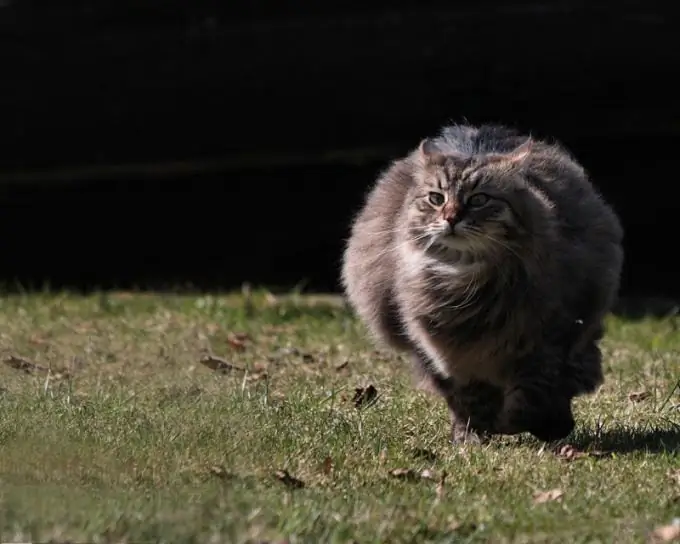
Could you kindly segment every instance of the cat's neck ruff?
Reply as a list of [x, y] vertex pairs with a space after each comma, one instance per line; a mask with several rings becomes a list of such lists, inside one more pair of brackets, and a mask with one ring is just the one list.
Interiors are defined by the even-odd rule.
[[471, 275], [476, 275], [485, 267], [485, 263], [482, 259], [476, 258], [472, 255], [461, 251], [449, 251], [441, 256], [433, 254], [422, 248], [418, 247], [414, 244], [407, 243], [401, 245], [399, 249], [402, 263], [406, 274], [413, 277], [425, 272], [429, 272], [446, 277], [464, 278]]

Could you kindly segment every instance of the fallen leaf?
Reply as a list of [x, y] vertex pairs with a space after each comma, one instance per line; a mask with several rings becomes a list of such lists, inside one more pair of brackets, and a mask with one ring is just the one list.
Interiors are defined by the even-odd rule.
[[269, 399], [270, 401], [281, 402], [285, 400], [286, 396], [285, 394], [279, 391], [274, 391], [269, 393]]
[[555, 453], [557, 457], [563, 460], [567, 461], [571, 461], [587, 456], [586, 453], [569, 444], [566, 444], [559, 447], [559, 448]]
[[460, 522], [454, 519], [454, 520], [449, 521], [448, 526], [449, 531], [458, 533], [459, 535], [464, 537], [471, 536], [477, 529], [477, 524], [468, 522], [464, 523]]
[[4, 363], [12, 368], [23, 371], [28, 374], [32, 374], [37, 372], [41, 372], [45, 373], [49, 371], [47, 367], [34, 363], [26, 359], [16, 356], [12, 355], [5, 358]]
[[424, 479], [428, 479], [433, 480], [435, 479], [434, 474], [429, 469], [425, 469], [420, 473], [420, 477]]
[[441, 499], [444, 494], [445, 488], [445, 481], [447, 477], [447, 472], [443, 470], [439, 482], [436, 488], [436, 495], [438, 499]]
[[260, 331], [266, 335], [290, 334], [297, 328], [293, 325], [263, 325]]
[[565, 461], [572, 461], [588, 457], [597, 458], [602, 458], [611, 456], [611, 452], [597, 450], [587, 451], [582, 451], [571, 445], [567, 444], [560, 446], [554, 453], [559, 458]]
[[589, 457], [598, 458], [612, 457], [613, 453], [611, 451], [593, 450], [592, 451], [588, 451], [587, 454]]
[[373, 404], [377, 399], [377, 389], [372, 385], [367, 386], [369, 387], [364, 388], [360, 387], [355, 389], [355, 393], [352, 401], [356, 408], [364, 408], [369, 406]]
[[413, 457], [423, 459], [432, 462], [436, 461], [437, 455], [433, 452], [431, 450], [419, 448], [415, 448], [412, 452]]
[[248, 382], [252, 382], [264, 380], [268, 379], [269, 375], [266, 371], [255, 371], [257, 372], [249, 373], [245, 376], [245, 380]]
[[673, 469], [675, 470], [670, 470], [667, 474], [668, 477], [677, 484], [680, 485], [680, 469]]
[[254, 363], [252, 368], [255, 374], [256, 373], [263, 373], [267, 371], [269, 367], [268, 363], [258, 361]]
[[209, 470], [210, 474], [211, 474], [221, 479], [230, 479], [234, 476], [232, 474], [226, 471], [223, 467], [219, 466], [212, 466]]
[[327, 456], [324, 460], [322, 465], [323, 473], [327, 475], [330, 474], [333, 468], [333, 464], [331, 456]]
[[62, 371], [58, 371], [51, 374], [51, 379], [55, 380], [56, 381], [65, 380], [71, 378], [71, 374], [69, 371], [63, 370]]
[[556, 488], [551, 490], [542, 492], [538, 491], [539, 492], [534, 493], [533, 499], [535, 504], [540, 504], [548, 502], [561, 500], [564, 494], [562, 490]]
[[414, 481], [419, 479], [419, 475], [412, 469], [398, 468], [390, 471], [389, 473], [392, 477], [405, 480]]
[[247, 334], [243, 333], [229, 333], [227, 336], [227, 343], [233, 348], [239, 351], [244, 351], [246, 348], [246, 341], [250, 339]]
[[198, 361], [203, 365], [211, 369], [211, 370], [225, 374], [229, 373], [233, 371], [237, 371], [244, 372], [246, 369], [233, 364], [222, 358], [212, 355], [205, 355]]
[[382, 449], [379, 455], [379, 462], [380, 464], [384, 464], [386, 462], [387, 456], [387, 451], [386, 449]]
[[675, 518], [670, 525], [657, 527], [650, 535], [650, 542], [663, 542], [680, 541], [680, 518]]
[[645, 400], [651, 397], [651, 393], [647, 391], [640, 391], [636, 392], [633, 392], [628, 395], [629, 400], [633, 402], [640, 402]]
[[301, 350], [293, 346], [289, 346], [285, 347], [280, 347], [274, 352], [268, 355], [267, 358], [270, 362], [277, 363], [286, 362], [289, 358], [296, 357], [301, 357], [306, 362], [310, 362], [314, 359], [310, 354], [302, 352]]
[[274, 477], [281, 482], [287, 487], [297, 489], [305, 487], [304, 482], [290, 475], [287, 470], [278, 470], [274, 472]]
[[38, 345], [40, 346], [49, 344], [49, 341], [37, 335], [32, 335], [29, 339], [30, 344]]

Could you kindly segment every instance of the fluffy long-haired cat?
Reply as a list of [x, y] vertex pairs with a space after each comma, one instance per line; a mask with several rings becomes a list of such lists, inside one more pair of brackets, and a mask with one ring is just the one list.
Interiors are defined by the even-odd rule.
[[544, 442], [565, 437], [575, 428], [571, 402], [575, 396], [593, 392], [603, 381], [599, 343], [603, 333], [603, 320], [616, 298], [623, 258], [621, 225], [612, 209], [594, 189], [582, 167], [561, 146], [530, 138], [505, 127], [456, 125], [444, 128], [438, 137], [423, 140], [407, 157], [396, 161], [377, 180], [355, 220], [344, 255], [342, 279], [348, 301], [374, 336], [385, 344], [409, 354], [421, 379], [446, 399], [452, 418], [453, 441], [478, 441], [484, 435], [529, 432]]

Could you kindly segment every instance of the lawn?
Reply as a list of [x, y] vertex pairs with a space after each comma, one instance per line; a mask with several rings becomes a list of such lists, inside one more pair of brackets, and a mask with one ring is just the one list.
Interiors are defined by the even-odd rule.
[[361, 326], [338, 300], [328, 297], [253, 295], [190, 296], [113, 293], [85, 297], [53, 294], [6, 296], [0, 299], [0, 503], [0, 541], [224, 543], [267, 542], [391, 542], [645, 542], [656, 528], [666, 526], [665, 539], [680, 531], [671, 525], [680, 514], [680, 345], [679, 318], [631, 321], [611, 317], [604, 342], [606, 383], [595, 395], [576, 401], [577, 430], [564, 442], [545, 446], [529, 436], [494, 438], [488, 445], [457, 447], [448, 442], [449, 418], [442, 400], [413, 389], [404, 359], [373, 347]]

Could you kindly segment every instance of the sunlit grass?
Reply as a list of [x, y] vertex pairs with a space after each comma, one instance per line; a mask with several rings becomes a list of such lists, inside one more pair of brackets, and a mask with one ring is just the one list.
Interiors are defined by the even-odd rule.
[[[680, 515], [679, 497], [680, 397], [680, 334], [673, 319], [630, 322], [612, 317], [604, 344], [607, 381], [597, 394], [576, 401], [577, 430], [566, 442], [586, 454], [572, 461], [528, 436], [499, 438], [482, 447], [455, 448], [448, 441], [448, 417], [442, 401], [413, 389], [405, 362], [393, 354], [375, 350], [357, 321], [335, 299], [294, 296], [281, 301], [265, 294], [195, 297], [118, 294], [85, 297], [48, 295], [9, 297], [0, 300], [0, 349], [3, 359], [24, 362], [25, 371], [4, 364], [0, 370], [0, 525], [4, 541], [249, 542], [633, 542], [644, 540], [650, 531]], [[357, 388], [370, 385], [378, 390], [377, 402], [359, 410], [352, 401]], [[215, 372], [199, 362], [210, 353], [237, 367], [226, 373]], [[538, 504], [535, 498], [550, 490], [560, 490], [560, 497]], [[276, 476], [281, 470], [305, 484], [299, 489]], [[394, 477], [394, 469], [410, 469], [410, 478]]]

